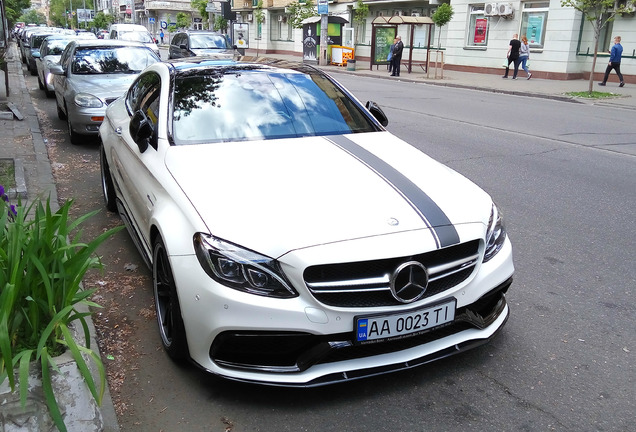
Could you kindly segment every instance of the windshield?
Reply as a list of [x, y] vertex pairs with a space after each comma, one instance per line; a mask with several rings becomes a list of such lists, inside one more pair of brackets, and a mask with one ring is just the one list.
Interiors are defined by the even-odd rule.
[[48, 39], [47, 46], [48, 44], [48, 50], [47, 55], [61, 55], [64, 49], [72, 39]]
[[119, 39], [121, 40], [137, 42], [146, 43], [154, 43], [154, 42], [151, 36], [148, 32], [134, 31], [130, 32], [119, 32]]
[[228, 49], [225, 37], [218, 35], [190, 35], [190, 49]]
[[324, 76], [317, 74], [306, 74], [289, 70], [275, 71], [264, 69], [229, 69], [210, 71], [208, 75], [176, 78], [174, 94], [173, 138], [176, 145], [231, 141], [285, 138], [306, 136], [344, 134], [377, 131], [376, 127], [355, 102]]
[[151, 50], [144, 47], [87, 47], [76, 50], [72, 65], [72, 74], [102, 74], [125, 73], [138, 73], [151, 64], [159, 60]]

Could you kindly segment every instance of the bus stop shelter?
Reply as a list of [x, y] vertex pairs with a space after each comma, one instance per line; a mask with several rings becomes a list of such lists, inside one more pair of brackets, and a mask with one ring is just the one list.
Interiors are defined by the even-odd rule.
[[413, 62], [413, 45], [415, 26], [424, 25], [429, 26], [425, 65], [427, 72], [430, 59], [430, 52], [432, 27], [434, 23], [430, 17], [402, 16], [397, 15], [390, 17], [381, 16], [375, 18], [372, 22], [372, 39], [370, 69], [371, 70], [373, 65], [385, 65], [389, 63], [387, 59], [388, 53], [393, 40], [397, 35], [398, 25], [409, 25], [409, 53], [407, 65], [408, 73], [411, 73]]

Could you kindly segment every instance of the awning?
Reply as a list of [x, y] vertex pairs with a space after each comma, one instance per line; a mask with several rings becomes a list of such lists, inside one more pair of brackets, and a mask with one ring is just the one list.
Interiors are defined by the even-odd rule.
[[[342, 24], [350, 22], [349, 21], [342, 17], [333, 15], [334, 16], [330, 15], [328, 17], [328, 23], [338, 23]], [[321, 20], [321, 16], [317, 15], [319, 16], [313, 16], [305, 19], [300, 23], [304, 24], [310, 24], [318, 22], [322, 21]]]
[[395, 24], [393, 25], [408, 24], [420, 25], [423, 24], [434, 24], [433, 20], [429, 17], [403, 16], [396, 15], [390, 17], [382, 16], [376, 17], [372, 22], [372, 24]]

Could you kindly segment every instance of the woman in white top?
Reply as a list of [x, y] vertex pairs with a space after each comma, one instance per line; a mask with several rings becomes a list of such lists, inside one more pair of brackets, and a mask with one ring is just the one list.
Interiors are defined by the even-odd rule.
[[521, 63], [522, 68], [527, 74], [528, 81], [532, 76], [526, 63], [529, 59], [529, 48], [528, 41], [526, 36], [521, 36], [521, 44], [519, 52], [519, 60]]

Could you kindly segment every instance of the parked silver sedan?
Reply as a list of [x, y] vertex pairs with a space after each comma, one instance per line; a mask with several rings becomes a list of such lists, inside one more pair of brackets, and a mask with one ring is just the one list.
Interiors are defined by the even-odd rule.
[[149, 48], [140, 43], [115, 40], [84, 40], [78, 39], [69, 43], [62, 53], [59, 64], [51, 66], [50, 71], [55, 76], [53, 82], [59, 119], [67, 120], [71, 143], [80, 144], [89, 135], [97, 136], [99, 127], [102, 123], [107, 105], [122, 95], [141, 71], [151, 64], [160, 61], [159, 57]]

